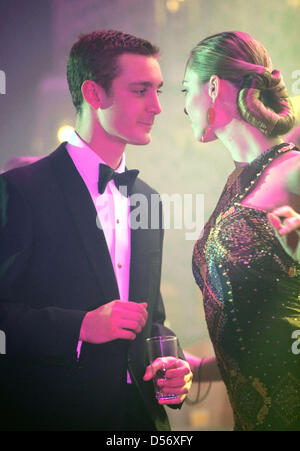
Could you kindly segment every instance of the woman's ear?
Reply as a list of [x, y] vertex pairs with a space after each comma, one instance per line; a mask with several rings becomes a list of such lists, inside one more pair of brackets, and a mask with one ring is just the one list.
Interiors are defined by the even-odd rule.
[[219, 94], [220, 88], [220, 78], [216, 75], [212, 75], [209, 81], [208, 90], [209, 96], [211, 97], [212, 101], [213, 104]]
[[82, 95], [84, 99], [92, 108], [96, 110], [99, 108], [105, 108], [105, 107], [107, 96], [103, 88], [100, 86], [95, 82], [91, 80], [85, 80], [82, 85], [81, 88]]

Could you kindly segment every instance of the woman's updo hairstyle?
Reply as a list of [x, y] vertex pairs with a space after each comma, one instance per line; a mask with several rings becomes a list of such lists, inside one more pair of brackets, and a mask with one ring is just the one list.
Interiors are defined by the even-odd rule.
[[256, 127], [267, 136], [274, 136], [286, 134], [292, 129], [295, 121], [292, 105], [279, 70], [272, 70], [272, 64], [267, 52], [262, 44], [246, 33], [233, 31], [216, 34], [201, 41], [191, 52], [187, 65], [191, 69], [197, 73], [200, 83], [207, 83], [211, 76], [215, 74], [221, 78], [229, 81], [239, 88], [237, 102], [239, 111], [244, 120]]

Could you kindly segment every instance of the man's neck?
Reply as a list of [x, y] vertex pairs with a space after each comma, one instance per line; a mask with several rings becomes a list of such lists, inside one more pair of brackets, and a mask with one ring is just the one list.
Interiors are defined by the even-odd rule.
[[118, 168], [121, 162], [126, 143], [124, 143], [119, 140], [113, 140], [111, 136], [106, 133], [101, 127], [94, 128], [90, 126], [90, 124], [85, 121], [78, 121], [76, 124], [75, 131], [84, 142], [109, 166], [114, 169]]

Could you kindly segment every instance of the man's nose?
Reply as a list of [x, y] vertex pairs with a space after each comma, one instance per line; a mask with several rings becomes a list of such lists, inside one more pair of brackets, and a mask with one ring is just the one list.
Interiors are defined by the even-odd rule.
[[162, 109], [161, 108], [160, 102], [157, 93], [152, 99], [148, 107], [148, 110], [152, 112], [153, 114], [157, 114], [161, 113]]

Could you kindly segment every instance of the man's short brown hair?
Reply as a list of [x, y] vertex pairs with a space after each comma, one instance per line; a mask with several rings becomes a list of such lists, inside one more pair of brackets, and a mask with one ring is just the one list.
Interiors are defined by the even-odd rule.
[[100, 30], [87, 34], [81, 35], [70, 51], [67, 67], [67, 79], [73, 103], [78, 113], [80, 113], [83, 100], [81, 89], [82, 84], [86, 80], [91, 80], [100, 84], [107, 93], [109, 93], [113, 79], [119, 74], [118, 57], [124, 53], [128, 53], [149, 56], [155, 56], [159, 54], [159, 48], [153, 45], [149, 41], [115, 30]]

